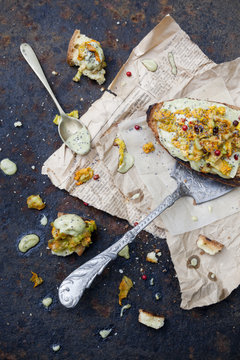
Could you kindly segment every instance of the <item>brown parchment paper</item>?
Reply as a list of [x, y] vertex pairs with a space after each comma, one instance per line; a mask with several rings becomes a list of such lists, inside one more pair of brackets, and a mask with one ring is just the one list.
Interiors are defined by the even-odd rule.
[[[109, 213], [128, 220], [131, 224], [144, 218], [164, 196], [170, 193], [173, 180], [170, 188], [166, 187], [169, 174], [163, 172], [159, 182], [154, 182], [155, 188], [152, 184], [153, 180], [146, 169], [145, 173], [139, 170], [138, 148], [134, 146], [127, 136], [127, 132], [132, 133], [129, 121], [133, 124], [140, 119], [150, 104], [159, 101], [185, 96], [202, 98], [236, 104], [239, 93], [235, 76], [239, 70], [240, 65], [238, 59], [229, 63], [217, 65], [207, 58], [170, 16], [166, 16], [139, 44], [132, 52], [127, 62], [122, 68], [112, 83], [109, 88], [116, 96], [106, 91], [100, 99], [95, 102], [81, 118], [88, 128], [92, 137], [92, 150], [85, 158], [74, 154], [64, 144], [43, 164], [42, 173], [48, 175], [54, 185], [65, 190], [93, 206]], [[203, 210], [200, 217], [204, 219], [193, 226], [187, 217], [184, 221], [184, 226], [177, 234], [171, 231], [172, 224], [166, 220], [171, 216], [170, 209], [168, 216], [158, 217], [146, 230], [160, 237], [166, 235], [172, 258], [180, 284], [182, 296], [182, 308], [189, 309], [196, 306], [207, 305], [220, 300], [227, 296], [240, 283], [235, 272], [237, 267], [230, 263], [222, 268], [220, 258], [230, 259], [228, 242], [221, 254], [211, 257], [207, 255], [201, 256], [201, 266], [196, 270], [186, 268], [187, 257], [196, 253], [196, 237], [199, 232], [203, 232], [210, 237], [209, 233], [217, 239], [221, 238], [221, 230], [227, 221], [233, 222], [237, 214], [222, 218], [239, 211], [238, 193], [233, 197], [235, 202], [230, 211], [217, 213], [213, 217], [204, 215]], [[118, 149], [112, 145], [115, 137], [121, 134], [126, 142], [128, 149], [136, 158], [136, 165], [124, 175], [117, 172], [118, 162]], [[75, 186], [74, 175], [75, 171], [86, 166], [92, 167], [95, 173], [100, 175], [100, 181], [90, 181], [81, 186]], [[142, 65], [141, 60], [149, 58], [154, 59], [158, 64], [157, 72], [151, 73]], [[177, 69], [177, 76], [173, 75], [168, 59], [169, 52], [173, 53]], [[217, 281], [206, 279], [206, 269], [214, 268]], [[235, 245], [240, 241], [238, 228], [230, 226]], [[142, 121], [143, 126], [142, 139], [153, 136]], [[172, 212], [177, 220], [177, 214], [184, 211], [183, 204]], [[126, 71], [131, 71], [133, 75], [129, 78], [125, 76]], [[135, 194], [141, 194], [136, 200], [131, 197]], [[224, 273], [224, 268], [228, 268], [228, 275]], [[190, 208], [193, 200], [188, 199]], [[155, 196], [156, 186], [159, 196]], [[233, 251], [237, 260], [237, 252]], [[145, 163], [150, 162], [150, 156]], [[234, 280], [230, 281], [231, 275]]]

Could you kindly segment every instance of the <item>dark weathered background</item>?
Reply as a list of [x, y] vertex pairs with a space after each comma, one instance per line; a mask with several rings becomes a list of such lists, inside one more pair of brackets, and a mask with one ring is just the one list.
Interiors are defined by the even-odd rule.
[[[43, 87], [21, 55], [19, 45], [25, 41], [33, 46], [56, 95], [65, 110], [70, 111], [76, 108], [83, 114], [95, 100], [101, 96], [100, 86], [83, 77], [79, 85], [71, 81], [76, 69], [69, 68], [65, 61], [68, 42], [74, 30], [79, 27], [82, 32], [100, 41], [104, 49], [108, 66], [106, 86], [110, 83], [137, 43], [169, 12], [179, 24], [211, 59], [218, 63], [231, 60], [239, 56], [240, 35], [239, 30], [240, 0], [192, 0], [173, 0], [145, 1], [127, 0], [95, 1], [1, 0], [1, 101], [0, 116], [1, 146], [0, 159], [8, 157], [18, 164], [18, 173], [10, 177], [0, 174], [1, 193], [0, 202], [1, 211], [0, 272], [0, 359], [77, 359], [92, 360], [119, 359], [123, 360], [142, 359], [239, 359], [240, 288], [236, 290], [222, 303], [206, 308], [184, 311], [180, 309], [180, 291], [167, 246], [163, 239], [156, 239], [143, 232], [131, 246], [131, 260], [118, 258], [96, 281], [93, 287], [87, 291], [75, 309], [67, 310], [58, 302], [57, 287], [72, 270], [110, 245], [129, 228], [127, 223], [93, 208], [84, 206], [82, 202], [53, 187], [47, 177], [41, 175], [41, 165], [61, 144], [56, 127], [52, 122], [57, 109]], [[46, 248], [50, 233], [50, 225], [42, 227], [39, 221], [43, 213], [47, 215], [50, 223], [59, 211], [74, 212], [82, 216], [96, 219], [98, 231], [94, 238], [94, 243], [81, 258], [73, 255], [67, 258], [59, 258], [51, 255]], [[120, 318], [120, 308], [118, 304], [118, 288], [122, 275], [119, 268], [136, 283], [127, 298], [133, 307]], [[137, 322], [138, 308], [143, 308], [166, 316], [166, 325], [159, 332], [143, 326]], [[18, 238], [30, 231], [40, 235], [40, 244], [24, 256], [17, 251]], [[29, 210], [26, 206], [26, 197], [39, 192], [47, 204], [45, 211]], [[153, 266], [145, 261], [145, 255], [155, 245], [162, 250], [161, 263]], [[31, 270], [41, 275], [45, 283], [34, 289], [30, 281]], [[113, 326], [112, 336], [103, 341], [98, 334], [99, 330]], [[53, 296], [54, 303], [47, 312], [40, 302], [47, 295]], [[56, 343], [62, 346], [58, 353], [53, 353], [51, 346]], [[142, 281], [140, 268], [144, 268], [148, 281]], [[24, 125], [20, 128], [14, 128], [13, 122], [20, 120]], [[153, 296], [158, 290], [163, 297], [157, 302]], [[149, 280], [152, 276], [155, 280], [155, 286], [149, 286]], [[53, 70], [60, 72], [57, 77], [51, 74]]]

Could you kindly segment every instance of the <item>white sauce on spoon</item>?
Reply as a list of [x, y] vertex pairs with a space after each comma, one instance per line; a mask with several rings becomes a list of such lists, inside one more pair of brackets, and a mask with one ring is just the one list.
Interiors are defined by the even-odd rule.
[[72, 135], [66, 140], [66, 144], [71, 150], [80, 155], [83, 155], [89, 152], [90, 148], [90, 135], [88, 131], [85, 127], [82, 127], [81, 129]]

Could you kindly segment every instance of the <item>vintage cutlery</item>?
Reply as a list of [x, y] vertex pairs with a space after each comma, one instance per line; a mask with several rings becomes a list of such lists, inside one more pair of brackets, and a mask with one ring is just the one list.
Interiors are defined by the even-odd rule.
[[136, 226], [125, 234], [121, 239], [101, 253], [96, 256], [72, 272], [61, 284], [59, 288], [59, 297], [60, 301], [65, 307], [70, 308], [75, 307], [86, 288], [89, 288], [96, 276], [101, 273], [110, 261], [115, 259], [121, 249], [134, 240], [138, 233], [148, 225], [159, 215], [166, 209], [171, 206], [180, 198], [184, 196], [190, 196], [195, 199], [197, 205], [217, 198], [227, 193], [233, 189], [234, 187], [222, 184], [210, 178], [204, 177], [200, 175], [196, 172], [183, 166], [180, 162], [176, 162], [175, 167], [171, 175], [177, 181], [177, 188], [171, 195], [167, 196], [161, 204]]

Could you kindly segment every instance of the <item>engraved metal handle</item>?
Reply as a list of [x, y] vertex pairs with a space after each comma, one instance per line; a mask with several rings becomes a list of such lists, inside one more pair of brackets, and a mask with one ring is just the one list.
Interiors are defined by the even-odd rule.
[[96, 276], [102, 272], [109, 262], [117, 257], [119, 251], [128, 244], [132, 242], [140, 231], [144, 229], [148, 225], [159, 215], [166, 209], [174, 204], [179, 198], [188, 194], [184, 184], [179, 184], [176, 190], [170, 195], [166, 197], [162, 203], [134, 228], [127, 232], [121, 239], [101, 253], [72, 272], [61, 284], [59, 288], [59, 297], [61, 304], [68, 308], [73, 308], [77, 304], [86, 288], [89, 288]]
[[64, 112], [51, 89], [40, 64], [35, 53], [30, 45], [26, 43], [22, 43], [20, 46], [21, 53], [32, 69], [38, 77], [52, 98], [61, 116], [65, 114]]

